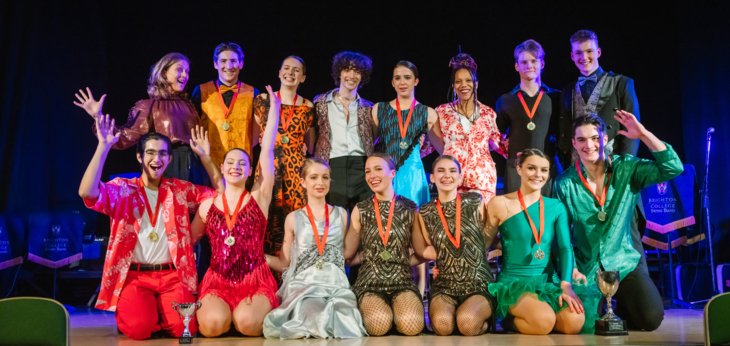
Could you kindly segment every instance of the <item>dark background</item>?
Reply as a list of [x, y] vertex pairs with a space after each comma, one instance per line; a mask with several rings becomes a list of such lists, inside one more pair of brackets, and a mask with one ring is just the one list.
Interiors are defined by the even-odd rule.
[[[686, 163], [695, 164], [700, 182], [703, 178], [707, 127], [714, 126], [709, 196], [716, 244], [727, 244], [730, 219], [730, 198], [725, 177], [730, 168], [728, 100], [730, 96], [730, 24], [726, 17], [730, 7], [725, 1], [685, 1], [642, 9], [634, 7], [635, 1], [491, 2], [450, 1], [409, 3], [391, 1], [287, 2], [245, 1], [169, 2], [13, 1], [0, 3], [0, 212], [26, 213], [33, 211], [84, 209], [77, 192], [79, 181], [96, 145], [91, 119], [72, 103], [76, 90], [89, 85], [97, 96], [109, 94], [103, 110], [123, 122], [132, 103], [146, 96], [146, 83], [151, 65], [167, 52], [176, 51], [186, 54], [193, 61], [187, 90], [216, 76], [212, 63], [212, 49], [223, 40], [241, 43], [246, 56], [241, 79], [263, 90], [266, 83], [278, 87], [277, 69], [284, 55], [297, 54], [307, 61], [307, 80], [299, 90], [307, 99], [334, 86], [329, 71], [332, 54], [344, 49], [370, 54], [375, 64], [371, 82], [360, 90], [362, 96], [375, 102], [395, 97], [389, 79], [392, 67], [400, 59], [412, 60], [420, 69], [419, 101], [434, 107], [446, 101], [449, 84], [448, 60], [459, 48], [473, 55], [479, 64], [479, 99], [492, 107], [500, 94], [509, 91], [519, 82], [512, 55], [514, 46], [530, 37], [539, 41], [547, 52], [543, 83], [560, 89], [578, 75], [569, 55], [569, 35], [581, 28], [597, 31], [602, 52], [601, 67], [635, 78], [643, 123], [660, 138], [672, 144]], [[104, 175], [139, 170], [132, 151], [114, 151], [108, 158]], [[718, 246], [715, 258], [730, 260]]]

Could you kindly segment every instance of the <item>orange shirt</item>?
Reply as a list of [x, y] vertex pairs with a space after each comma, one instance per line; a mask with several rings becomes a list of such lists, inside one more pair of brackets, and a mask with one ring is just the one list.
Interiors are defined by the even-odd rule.
[[[201, 122], [208, 132], [211, 149], [211, 158], [216, 165], [220, 165], [226, 152], [233, 148], [241, 148], [251, 155], [252, 131], [252, 109], [254, 94], [254, 88], [241, 82], [241, 89], [233, 107], [227, 117], [225, 117], [226, 109], [218, 92], [214, 80], [200, 85], [200, 90], [202, 117]], [[224, 123], [228, 123], [228, 131], [224, 130]]]

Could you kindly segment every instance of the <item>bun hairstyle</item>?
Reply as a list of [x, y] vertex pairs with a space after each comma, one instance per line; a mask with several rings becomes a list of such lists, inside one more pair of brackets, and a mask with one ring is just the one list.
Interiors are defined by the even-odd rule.
[[[465, 68], [471, 75], [474, 86], [472, 95], [475, 111], [479, 112], [477, 100], [477, 89], [478, 85], [477, 64], [473, 57], [467, 53], [459, 53], [450, 59], [449, 63], [449, 67], [451, 71], [450, 80], [451, 81], [448, 93], [447, 98], [453, 109], [458, 112], [456, 105], [457, 97], [456, 91], [454, 88], [455, 76], [458, 71]], [[469, 117], [471, 115], [463, 114]]]

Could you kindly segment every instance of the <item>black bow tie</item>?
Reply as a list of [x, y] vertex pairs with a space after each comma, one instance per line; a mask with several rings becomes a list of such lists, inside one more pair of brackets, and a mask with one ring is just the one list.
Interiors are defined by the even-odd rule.
[[598, 80], [597, 74], [592, 74], [592, 75], [587, 77], [583, 76], [579, 76], [578, 78], [578, 82], [579, 86], [583, 86], [587, 81], [592, 81], [593, 83], [597, 83], [597, 78]]

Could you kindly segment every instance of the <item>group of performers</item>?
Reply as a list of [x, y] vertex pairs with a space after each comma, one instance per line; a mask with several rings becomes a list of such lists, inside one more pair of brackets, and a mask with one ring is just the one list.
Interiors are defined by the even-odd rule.
[[[305, 60], [293, 55], [283, 59], [279, 70], [280, 88], [262, 93], [237, 78], [244, 65], [244, 53], [236, 43], [223, 43], [214, 49], [213, 62], [219, 78], [196, 87], [189, 99], [184, 92], [189, 76], [189, 60], [180, 53], [167, 54], [151, 68], [147, 99], [136, 102], [125, 125], [119, 126], [102, 109], [106, 94], [96, 99], [88, 88], [78, 91], [75, 103], [94, 118], [98, 146], [78, 188], [86, 206], [111, 217], [111, 230], [97, 308], [115, 312], [119, 330], [132, 339], [146, 339], [158, 332], [180, 337], [184, 327], [171, 302], [202, 301], [190, 329], [211, 338], [235, 330], [243, 335], [282, 338], [382, 336], [393, 330], [405, 335], [418, 335], [425, 327], [423, 291], [414, 281], [412, 267], [434, 260], [435, 268], [428, 299], [429, 322], [436, 335], [480, 335], [500, 321], [504, 329], [530, 334], [591, 332], [601, 300], [593, 279], [598, 268], [620, 271], [617, 311], [633, 329], [656, 330], [663, 319], [662, 299], [648, 275], [638, 231], [637, 195], [643, 187], [673, 178], [684, 169], [676, 153], [641, 124], [632, 79], [602, 70], [598, 63], [601, 52], [595, 32], [580, 30], [571, 37], [571, 56], [581, 75], [563, 92], [547, 87], [541, 79], [545, 53], [537, 41], [527, 40], [514, 48], [515, 68], [521, 78], [518, 86], [500, 97], [495, 110], [477, 100], [477, 63], [463, 52], [450, 59], [452, 100], [433, 109], [416, 101], [415, 92], [420, 76], [414, 63], [400, 60], [393, 69], [394, 100], [372, 104], [357, 92], [369, 80], [373, 60], [361, 53], [344, 51], [333, 56], [332, 75], [336, 88], [309, 100], [296, 93], [306, 78]], [[110, 149], [126, 149], [136, 144], [141, 177], [99, 180]], [[492, 150], [506, 156], [505, 194], [496, 196], [496, 172]], [[194, 246], [201, 238], [209, 248], [209, 265], [198, 275]], [[501, 271], [494, 278], [486, 257], [493, 246], [502, 246]], [[440, 153], [428, 178], [420, 159], [434, 150]], [[639, 140], [651, 150], [654, 160], [635, 158]], [[353, 284], [348, 281], [346, 266], [360, 266]], [[429, 181], [436, 186], [437, 198], [430, 198]], [[260, 143], [257, 165], [251, 150]]]

